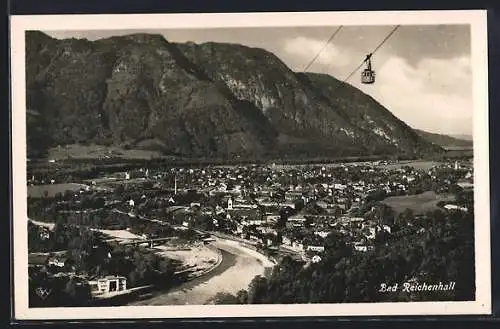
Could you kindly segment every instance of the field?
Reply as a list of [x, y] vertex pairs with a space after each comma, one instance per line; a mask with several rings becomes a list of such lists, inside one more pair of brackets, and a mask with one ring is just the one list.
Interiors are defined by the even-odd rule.
[[50, 184], [42, 185], [28, 186], [28, 197], [39, 198], [44, 196], [45, 191], [47, 191], [47, 197], [51, 197], [55, 196], [59, 192], [64, 194], [65, 190], [78, 191], [81, 189], [85, 189], [88, 185], [73, 183], [63, 183], [59, 184]]
[[[367, 161], [357, 161], [353, 162], [326, 163], [297, 164], [276, 164], [275, 167], [280, 169], [299, 168], [303, 168], [311, 166], [319, 167], [321, 166], [327, 168], [335, 168], [343, 166], [360, 166], [373, 165], [373, 162]], [[440, 163], [435, 161], [415, 160], [406, 160], [404, 161], [400, 161], [396, 163], [384, 164], [376, 165], [379, 167], [393, 170], [394, 169], [398, 169], [404, 166], [412, 167], [418, 170], [428, 170], [433, 167]], [[224, 167], [223, 165], [218, 167]]]
[[48, 156], [49, 159], [57, 160], [78, 159], [108, 159], [112, 158], [125, 159], [148, 159], [161, 158], [162, 156], [160, 152], [147, 150], [131, 149], [126, 149], [112, 146], [92, 145], [87, 145], [72, 144], [49, 149]]
[[398, 169], [402, 167], [407, 166], [411, 167], [417, 170], [424, 170], [426, 171], [439, 164], [438, 162], [432, 161], [402, 161], [394, 164], [382, 165], [379, 166], [390, 170]]
[[441, 201], [450, 202], [454, 201], [454, 197], [450, 195], [439, 195], [432, 191], [428, 191], [418, 195], [400, 196], [390, 197], [385, 199], [383, 203], [391, 207], [398, 213], [404, 212], [407, 208], [412, 210], [415, 213], [425, 213], [426, 211], [433, 210], [437, 209], [437, 203]]

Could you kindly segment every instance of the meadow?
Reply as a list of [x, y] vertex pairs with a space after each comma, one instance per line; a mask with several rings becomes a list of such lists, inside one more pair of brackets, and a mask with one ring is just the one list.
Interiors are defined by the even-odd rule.
[[420, 214], [437, 209], [439, 209], [437, 205], [440, 201], [449, 202], [453, 202], [455, 199], [453, 195], [436, 194], [435, 192], [431, 191], [427, 191], [421, 194], [415, 195], [395, 196], [386, 198], [383, 203], [391, 207], [398, 213], [404, 212], [407, 208], [412, 210], [416, 214]]
[[47, 197], [52, 197], [59, 193], [64, 194], [66, 190], [77, 191], [81, 189], [86, 189], [87, 185], [74, 183], [62, 183], [60, 184], [50, 184], [40, 185], [28, 186], [28, 197], [39, 198], [44, 197], [46, 190], [47, 194]]

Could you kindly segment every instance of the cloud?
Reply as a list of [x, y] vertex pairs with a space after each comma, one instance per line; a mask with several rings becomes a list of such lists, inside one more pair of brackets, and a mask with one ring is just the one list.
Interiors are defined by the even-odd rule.
[[371, 95], [403, 121], [413, 127], [433, 132], [452, 133], [472, 133], [472, 121], [473, 105], [471, 91], [471, 76], [470, 59], [464, 56], [448, 59], [441, 59], [427, 58], [423, 59], [415, 66], [409, 65], [407, 61], [398, 57], [389, 57], [379, 68], [376, 76], [377, 80], [374, 85], [367, 86], [355, 81], [354, 85]]
[[[387, 108], [396, 116], [414, 128], [441, 133], [461, 133], [468, 134], [472, 133], [472, 115], [473, 111], [471, 62], [469, 56], [460, 56], [449, 58], [439, 58], [425, 57], [414, 63], [410, 63], [404, 58], [396, 56], [388, 50], [381, 49], [374, 57], [374, 67], [376, 71], [376, 83], [372, 85], [364, 85], [360, 83], [359, 71], [348, 82], [370, 95]], [[359, 64], [363, 54], [347, 47], [340, 47], [330, 43], [319, 56], [310, 71], [329, 73], [338, 78], [342, 78], [346, 76]], [[285, 53], [301, 70], [324, 46], [325, 40], [302, 37], [297, 37], [284, 40], [283, 48]]]
[[464, 93], [470, 95], [472, 90], [471, 87], [471, 68], [470, 57], [463, 56], [445, 60], [439, 59], [425, 59], [420, 62], [417, 69], [421, 74], [422, 77], [427, 77], [426, 84], [427, 89], [435, 90], [439, 90], [444, 93]]
[[[325, 45], [325, 40], [321, 40], [303, 37], [295, 37], [297, 38], [286, 39], [284, 42], [284, 51], [297, 59], [301, 59], [304, 63], [304, 67], [306, 65], [322, 50]], [[330, 43], [320, 54], [315, 61], [316, 64], [341, 67], [346, 66], [351, 64], [350, 54], [346, 51], [335, 46], [334, 44]]]

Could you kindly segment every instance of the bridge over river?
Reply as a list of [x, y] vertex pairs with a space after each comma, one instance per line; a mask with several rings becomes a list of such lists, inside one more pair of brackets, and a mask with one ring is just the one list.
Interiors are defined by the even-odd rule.
[[211, 244], [222, 252], [222, 261], [220, 265], [210, 272], [200, 277], [185, 283], [180, 286], [168, 291], [159, 291], [146, 296], [141, 300], [129, 303], [128, 305], [199, 305], [208, 304], [215, 295], [220, 292], [225, 292], [235, 294], [242, 289], [247, 289], [250, 282], [257, 275], [264, 275], [275, 265], [264, 256], [251, 249], [247, 248], [239, 242], [220, 238], [216, 238]]

